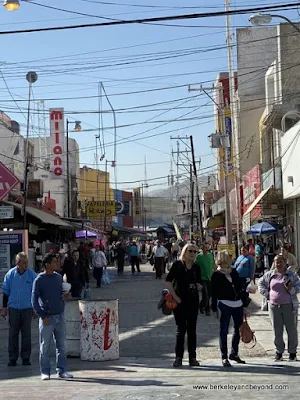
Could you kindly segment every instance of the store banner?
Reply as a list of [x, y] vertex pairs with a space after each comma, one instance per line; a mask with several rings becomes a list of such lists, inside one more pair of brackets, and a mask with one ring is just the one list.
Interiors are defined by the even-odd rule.
[[133, 213], [136, 220], [142, 219], [141, 218], [141, 192], [140, 188], [137, 188], [133, 189]]
[[87, 201], [86, 204], [86, 214], [88, 218], [93, 218], [104, 217], [106, 213], [107, 218], [108, 217], [112, 217], [116, 215], [116, 210], [115, 201], [113, 200], [111, 201], [106, 201], [106, 207], [105, 205], [105, 201]]
[[50, 164], [51, 176], [52, 179], [66, 179], [65, 156], [65, 139], [64, 116], [64, 108], [54, 108], [49, 110], [50, 116], [50, 148], [51, 160]]

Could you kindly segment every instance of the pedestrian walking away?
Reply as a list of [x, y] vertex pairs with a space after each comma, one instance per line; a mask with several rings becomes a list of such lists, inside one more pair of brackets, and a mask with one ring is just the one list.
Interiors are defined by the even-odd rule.
[[185, 335], [187, 334], [189, 361], [190, 366], [199, 366], [196, 356], [196, 349], [197, 343], [196, 328], [199, 306], [199, 290], [202, 290], [200, 271], [198, 266], [194, 262], [196, 258], [197, 250], [196, 246], [192, 244], [186, 244], [183, 248], [180, 256], [180, 260], [174, 262], [166, 278], [166, 287], [178, 305], [173, 311], [175, 320], [177, 327], [175, 353], [176, 357], [172, 367], [176, 368], [181, 367], [184, 354], [184, 349]]
[[101, 249], [99, 245], [96, 245], [95, 252], [93, 253], [92, 260], [93, 275], [96, 280], [96, 287], [99, 288], [101, 287], [101, 282], [103, 273], [103, 269], [107, 267], [107, 260], [102, 248]]
[[202, 287], [202, 298], [200, 302], [200, 311], [202, 315], [205, 312], [207, 316], [209, 316], [211, 307], [210, 303], [211, 295], [211, 277], [214, 271], [215, 267], [215, 263], [214, 256], [208, 251], [208, 247], [205, 243], [202, 247], [202, 253], [198, 254], [195, 263], [200, 267], [200, 271], [203, 289]]
[[[212, 289], [212, 308], [214, 317], [218, 319], [218, 309], [220, 314], [220, 332], [219, 339], [222, 361], [222, 365], [225, 367], [231, 367], [230, 360], [232, 360], [240, 364], [245, 364], [245, 361], [241, 360], [239, 356], [240, 328], [242, 324], [244, 314], [243, 305], [243, 289], [241, 281], [237, 272], [231, 265], [232, 260], [231, 256], [227, 250], [223, 250], [218, 253], [216, 262], [217, 266], [217, 270], [213, 274], [211, 279]], [[233, 319], [234, 331], [232, 338], [231, 352], [228, 360], [228, 352], [227, 337], [231, 318]]]
[[4, 316], [8, 314], [9, 322], [9, 341], [8, 345], [9, 359], [8, 366], [16, 366], [19, 355], [19, 336], [21, 332], [21, 350], [20, 354], [23, 365], [27, 366], [31, 365], [30, 361], [31, 351], [31, 324], [33, 315], [33, 311], [31, 301], [31, 294], [33, 286], [33, 283], [37, 275], [32, 269], [28, 268], [28, 256], [23, 252], [19, 252], [16, 257], [16, 267], [9, 270], [5, 276], [2, 289], [3, 291], [3, 314]]
[[260, 293], [267, 299], [269, 312], [274, 334], [274, 343], [276, 351], [275, 356], [275, 361], [282, 361], [285, 348], [285, 344], [283, 338], [283, 332], [285, 326], [288, 338], [288, 352], [290, 361], [296, 361], [296, 357], [298, 342], [298, 334], [297, 330], [298, 320], [297, 316], [298, 314], [299, 302], [297, 296], [300, 291], [300, 282], [299, 278], [295, 272], [288, 269], [285, 259], [282, 255], [277, 255], [274, 260], [274, 269], [266, 272], [260, 279], [258, 285]]
[[49, 380], [51, 375], [50, 352], [50, 346], [53, 337], [56, 348], [56, 371], [59, 378], [73, 378], [73, 375], [66, 371], [66, 365], [65, 343], [66, 331], [64, 313], [65, 306], [64, 301], [63, 284], [62, 276], [56, 272], [58, 268], [56, 256], [52, 254], [48, 254], [43, 261], [45, 272], [39, 275], [34, 281], [32, 295], [32, 305], [39, 317], [40, 352], [40, 367], [42, 380]]
[[82, 291], [86, 284], [90, 283], [89, 282], [88, 266], [80, 259], [79, 252], [78, 250], [73, 250], [71, 258], [66, 259], [62, 269], [62, 277], [66, 273], [67, 282], [71, 284], [71, 296], [77, 298], [81, 298]]
[[132, 274], [136, 273], [135, 272], [135, 265], [138, 273], [139, 271], [140, 273], [140, 258], [139, 249], [135, 241], [130, 245], [128, 250], [131, 262], [131, 266]]
[[157, 241], [157, 245], [153, 248], [154, 262], [154, 266], [156, 273], [156, 279], [161, 279], [162, 275], [165, 271], [165, 260], [168, 255], [168, 253], [167, 249], [163, 246], [162, 245], [161, 241]]
[[118, 274], [123, 274], [124, 270], [125, 258], [126, 252], [121, 242], [117, 242], [115, 252], [116, 263], [117, 261]]

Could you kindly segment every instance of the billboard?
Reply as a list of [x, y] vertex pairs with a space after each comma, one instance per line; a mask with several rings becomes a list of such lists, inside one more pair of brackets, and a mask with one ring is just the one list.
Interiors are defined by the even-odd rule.
[[50, 116], [50, 155], [51, 162], [50, 160], [51, 179], [66, 179], [65, 158], [65, 140], [64, 117], [64, 108], [54, 108], [49, 110]]

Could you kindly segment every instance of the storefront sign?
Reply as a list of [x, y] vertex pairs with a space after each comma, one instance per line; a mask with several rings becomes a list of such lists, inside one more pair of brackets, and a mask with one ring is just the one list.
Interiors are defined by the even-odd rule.
[[93, 218], [104, 217], [105, 215], [110, 217], [115, 216], [116, 209], [115, 206], [115, 201], [106, 201], [106, 207], [105, 205], [105, 201], [87, 201], [86, 204], [86, 214], [88, 218]]
[[50, 109], [50, 132], [51, 154], [51, 165], [50, 167], [51, 171], [52, 179], [65, 179], [66, 175], [65, 168], [65, 147], [64, 124], [64, 108], [57, 108], [55, 109]]
[[141, 193], [140, 188], [137, 188], [133, 189], [133, 212], [136, 219], [140, 219], [141, 213]]
[[3, 219], [13, 219], [14, 217], [14, 207], [12, 206], [1, 206], [0, 209], [0, 220]]
[[28, 255], [28, 235], [27, 231], [20, 231], [6, 232], [2, 231], [4, 232], [0, 232], [0, 282], [2, 282], [5, 275], [9, 269], [15, 266], [15, 258], [18, 253], [23, 251]]

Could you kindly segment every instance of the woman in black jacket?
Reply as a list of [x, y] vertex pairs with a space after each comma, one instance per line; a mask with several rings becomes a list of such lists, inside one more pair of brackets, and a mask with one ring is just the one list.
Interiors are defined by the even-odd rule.
[[242, 324], [244, 312], [242, 299], [243, 297], [243, 291], [237, 271], [231, 267], [232, 259], [228, 251], [224, 250], [218, 253], [216, 262], [217, 266], [217, 270], [213, 273], [211, 281], [212, 291], [212, 308], [215, 318], [217, 318], [217, 311], [220, 310], [220, 347], [222, 358], [222, 363], [224, 367], [231, 367], [228, 357], [227, 338], [230, 321], [232, 316], [234, 324], [234, 331], [232, 339], [232, 346], [229, 359], [241, 364], [245, 364], [245, 361], [241, 360], [238, 353], [240, 338], [240, 328]]
[[174, 310], [174, 315], [177, 328], [175, 354], [176, 352], [176, 358], [173, 364], [174, 368], [181, 367], [184, 353], [184, 348], [185, 334], [187, 333], [188, 348], [189, 356], [189, 362], [190, 366], [198, 366], [200, 365], [196, 358], [196, 329], [199, 306], [199, 296], [198, 291], [202, 288], [200, 284], [201, 282], [200, 268], [194, 263], [197, 252], [196, 246], [192, 244], [186, 244], [183, 248], [180, 256], [180, 260], [174, 262], [166, 278], [166, 287], [177, 303], [177, 306]]

